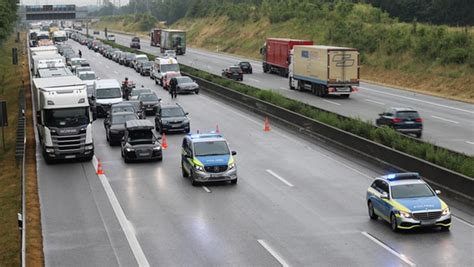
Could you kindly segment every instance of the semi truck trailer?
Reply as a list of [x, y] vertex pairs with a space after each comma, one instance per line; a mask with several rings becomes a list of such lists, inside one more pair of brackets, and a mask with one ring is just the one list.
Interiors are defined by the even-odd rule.
[[359, 64], [359, 51], [353, 48], [326, 46], [294, 46], [290, 56], [289, 77], [289, 86], [291, 90], [308, 91], [322, 97], [329, 95], [338, 95], [345, 98], [349, 97], [356, 89], [359, 84], [360, 71]]
[[268, 38], [261, 49], [260, 52], [263, 58], [263, 71], [266, 73], [276, 73], [282, 76], [286, 77], [288, 76], [289, 58], [291, 49], [296, 45], [313, 45], [313, 41], [307, 40], [300, 40], [280, 38]]
[[47, 163], [58, 160], [71, 159], [80, 159], [91, 160], [94, 154], [94, 147], [92, 135], [92, 125], [93, 117], [90, 110], [88, 100], [86, 84], [76, 76], [64, 76], [62, 77], [38, 78], [33, 79], [33, 86], [34, 102], [36, 114], [36, 125], [38, 132], [42, 153], [44, 158]]
[[161, 45], [161, 29], [157, 28], [155, 28], [150, 31], [150, 46], [154, 46], [156, 47]]
[[177, 55], [184, 55], [186, 51], [186, 32], [182, 30], [167, 29], [163, 29], [161, 32], [161, 40], [160, 49], [162, 54], [167, 50], [175, 50]]

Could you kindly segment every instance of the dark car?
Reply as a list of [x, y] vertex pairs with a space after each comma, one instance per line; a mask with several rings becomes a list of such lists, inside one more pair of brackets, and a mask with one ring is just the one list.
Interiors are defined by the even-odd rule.
[[187, 116], [189, 113], [185, 112], [181, 106], [177, 104], [170, 104], [166, 105], [159, 106], [156, 113], [155, 122], [155, 127], [157, 131], [161, 134], [164, 132], [181, 132], [190, 133], [190, 122]]
[[135, 60], [136, 56], [136, 54], [132, 53], [128, 53], [125, 58], [124, 61], [123, 65], [130, 67], [134, 67], [133, 66], [132, 62]]
[[232, 66], [228, 68], [223, 70], [222, 72], [222, 76], [226, 78], [232, 79], [238, 81], [242, 81], [243, 79], [243, 73], [240, 67], [238, 66]]
[[138, 37], [133, 37], [131, 41], [130, 46], [132, 48], [140, 49], [141, 48], [140, 43], [140, 38]]
[[125, 162], [127, 163], [131, 161], [154, 160], [162, 161], [163, 157], [162, 148], [158, 138], [153, 132], [154, 127], [152, 122], [148, 120], [132, 120], [125, 123], [125, 131], [123, 140], [121, 142], [121, 154]]
[[253, 69], [250, 63], [248, 62], [239, 62], [238, 65], [241, 69], [243, 73], [247, 74], [251, 74], [253, 73]]
[[137, 114], [140, 119], [145, 119], [146, 117], [145, 110], [142, 102], [138, 100], [127, 100], [129, 101], [125, 101], [125, 103], [129, 103], [133, 105], [134, 105], [135, 109]]
[[109, 117], [105, 119], [106, 138], [110, 145], [120, 144], [125, 131], [125, 122], [132, 120], [138, 120], [138, 116], [133, 112], [118, 112], [116, 113], [111, 113]]
[[198, 94], [199, 92], [199, 85], [193, 80], [190, 77], [186, 76], [182, 76], [178, 77], [175, 77], [177, 81], [177, 92], [180, 93], [194, 93]]
[[94, 30], [93, 33], [95, 35], [99, 35], [100, 33], [98, 30]]
[[[126, 113], [130, 112], [137, 113], [137, 111], [134, 104], [133, 106], [133, 104], [126, 101], [124, 102], [122, 102], [114, 104], [111, 105], [110, 110], [107, 111], [107, 117], [109, 117], [114, 113], [121, 113], [125, 112]], [[106, 127], [106, 124], [107, 120], [104, 120], [104, 127]]]
[[63, 55], [63, 51], [68, 48], [72, 50], [72, 47], [70, 45], [62, 44], [61, 45], [57, 45], [58, 53], [62, 55]]
[[157, 97], [155, 93], [143, 93], [138, 96], [138, 100], [142, 102], [144, 109], [146, 114], [155, 114], [160, 104], [161, 99]]
[[154, 61], [145, 61], [147, 62], [143, 62], [139, 63], [138, 68], [138, 72], [143, 76], [149, 76], [151, 72], [151, 69], [154, 63], [152, 62]]
[[129, 96], [129, 100], [137, 100], [140, 95], [140, 94], [145, 93], [152, 93], [152, 91], [151, 89], [143, 88], [134, 88], [130, 94]]
[[127, 52], [124, 52], [120, 53], [119, 57], [118, 62], [120, 65], [124, 65], [126, 61], [126, 59], [129, 53]]
[[411, 108], [389, 108], [384, 112], [380, 114], [376, 121], [376, 126], [387, 126], [392, 128], [399, 132], [416, 135], [418, 138], [422, 136], [423, 124], [422, 119], [417, 111]]

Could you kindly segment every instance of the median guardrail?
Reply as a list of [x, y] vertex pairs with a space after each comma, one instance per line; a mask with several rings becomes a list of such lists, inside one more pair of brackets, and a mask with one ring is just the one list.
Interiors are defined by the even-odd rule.
[[473, 185], [474, 179], [459, 173], [450, 170], [429, 162], [380, 144], [356, 135], [318, 121], [259, 99], [236, 91], [189, 74], [186, 74], [194, 79], [200, 86], [203, 90], [229, 102], [245, 107], [261, 115], [268, 116], [286, 125], [296, 129], [303, 134], [313, 137], [319, 137], [330, 142], [367, 158], [380, 164], [403, 171], [414, 171], [419, 173], [429, 182], [456, 197], [466, 200], [472, 204], [473, 199]]

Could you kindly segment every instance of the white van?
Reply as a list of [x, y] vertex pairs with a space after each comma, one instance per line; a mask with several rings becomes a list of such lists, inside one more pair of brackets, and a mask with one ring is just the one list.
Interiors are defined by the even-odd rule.
[[94, 96], [96, 103], [96, 109], [98, 117], [106, 117], [109, 110], [112, 104], [119, 103], [123, 101], [121, 87], [120, 83], [114, 79], [106, 79], [102, 80], [94, 80]]
[[155, 84], [159, 84], [163, 87], [163, 77], [169, 73], [173, 75], [175, 75], [180, 74], [180, 70], [179, 65], [176, 59], [172, 58], [163, 58], [157, 57], [154, 62], [153, 69], [152, 73], [151, 73], [150, 77], [155, 80]]

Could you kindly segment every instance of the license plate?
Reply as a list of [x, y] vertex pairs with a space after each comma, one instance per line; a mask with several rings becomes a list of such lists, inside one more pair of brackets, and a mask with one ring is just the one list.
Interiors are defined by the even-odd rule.
[[414, 122], [412, 121], [406, 121], [405, 124], [414, 124]]
[[66, 154], [65, 159], [71, 159], [76, 158], [76, 155], [67, 155]]
[[150, 155], [149, 153], [140, 153], [139, 155], [143, 157], [146, 157]]
[[216, 174], [210, 174], [210, 178], [216, 178], [220, 176]]
[[427, 226], [431, 225], [435, 225], [436, 221], [434, 220], [430, 220], [426, 221], [421, 221], [421, 225]]

